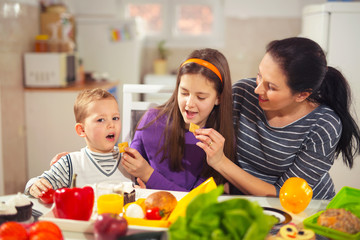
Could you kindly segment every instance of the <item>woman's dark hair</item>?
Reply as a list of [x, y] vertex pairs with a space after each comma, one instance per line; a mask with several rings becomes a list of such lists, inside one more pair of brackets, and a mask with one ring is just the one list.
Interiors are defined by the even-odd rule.
[[[206, 48], [193, 51], [184, 61], [191, 58], [196, 58], [204, 60], [214, 65], [219, 71], [223, 81], [211, 70], [199, 64], [192, 62], [179, 67], [175, 89], [169, 100], [164, 104], [158, 107], [160, 111], [156, 119], [147, 124], [144, 128], [150, 125], [162, 116], [169, 116], [166, 125], [163, 135], [164, 137], [164, 145], [159, 149], [158, 154], [163, 153], [162, 161], [167, 158], [169, 161], [169, 169], [172, 171], [182, 171], [182, 159], [184, 154], [185, 140], [185, 123], [178, 106], [178, 98], [177, 98], [181, 77], [186, 74], [200, 74], [214, 85], [218, 95], [220, 104], [215, 105], [207, 120], [205, 127], [217, 130], [226, 140], [224, 146], [224, 154], [233, 161], [235, 157], [235, 141], [233, 123], [233, 114], [232, 85], [229, 66], [225, 56], [220, 52], [214, 49]], [[207, 164], [205, 155], [204, 162], [204, 166], [202, 174], [203, 178], [213, 177], [217, 184], [221, 184], [225, 183], [225, 178]]]
[[323, 104], [328, 106], [335, 111], [340, 118], [342, 123], [342, 134], [336, 149], [336, 159], [341, 152], [345, 164], [350, 168], [352, 168], [355, 155], [359, 152], [360, 138], [360, 131], [358, 126], [350, 113], [351, 93], [349, 85], [341, 72], [334, 68], [327, 65], [326, 57], [321, 47], [315, 42], [306, 38], [294, 37], [281, 40], [276, 40], [269, 43], [266, 50], [280, 66], [287, 78], [287, 83], [293, 93], [304, 92], [310, 92], [311, 94], [307, 99], [319, 104]]

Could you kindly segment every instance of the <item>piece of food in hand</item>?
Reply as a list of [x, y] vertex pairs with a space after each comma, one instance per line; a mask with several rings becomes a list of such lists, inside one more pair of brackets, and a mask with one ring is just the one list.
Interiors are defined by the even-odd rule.
[[158, 208], [161, 213], [162, 213], [162, 217], [163, 219], [167, 219], [171, 212], [173, 211], [177, 204], [177, 200], [174, 195], [167, 191], [158, 191], [151, 194], [146, 198], [144, 203], [146, 208], [146, 212], [149, 209]]
[[125, 215], [128, 217], [137, 218], [144, 218], [145, 216], [144, 212], [141, 206], [135, 203], [130, 203], [127, 207], [125, 211]]
[[191, 132], [195, 134], [195, 130], [199, 129], [201, 127], [193, 123], [190, 123], [189, 130]]
[[349, 211], [348, 211], [344, 209], [341, 208], [337, 209], [328, 209], [321, 213], [319, 217], [318, 218], [317, 223], [322, 226], [323, 226], [343, 232], [351, 234], [355, 234], [359, 232], [360, 232], [360, 219], [355, 215]]
[[40, 199], [40, 201], [46, 204], [52, 204], [54, 201], [54, 196], [55, 190], [51, 188], [47, 189], [46, 191], [42, 191], [41, 196], [39, 199]]
[[60, 229], [55, 223], [48, 221], [39, 221], [34, 223], [30, 226], [30, 227], [28, 231], [30, 239], [30, 240], [41, 239], [56, 240], [60, 240], [64, 238]]
[[128, 143], [129, 142], [123, 142], [118, 144], [119, 152], [121, 153], [125, 152], [125, 148], [129, 146]]
[[17, 222], [11, 221], [7, 222], [6, 222], [0, 225], [0, 239], [7, 239], [26, 240], [28, 237], [28, 235], [26, 230], [24, 226], [21, 224]]
[[95, 239], [98, 240], [113, 240], [117, 239], [122, 236], [126, 235], [126, 233], [128, 229], [128, 224], [126, 220], [122, 217], [116, 214], [106, 213], [98, 215], [98, 216], [95, 221], [94, 225], [94, 229]]

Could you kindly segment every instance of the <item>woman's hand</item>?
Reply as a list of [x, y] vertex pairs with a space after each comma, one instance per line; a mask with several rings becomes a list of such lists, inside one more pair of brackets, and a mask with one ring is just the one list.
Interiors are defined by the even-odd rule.
[[45, 178], [41, 178], [38, 180], [30, 187], [29, 192], [33, 197], [38, 198], [42, 196], [42, 191], [46, 192], [47, 189], [52, 188], [52, 186]]
[[149, 164], [141, 155], [137, 150], [129, 147], [127, 147], [126, 149], [125, 147], [125, 152], [123, 155], [121, 162], [122, 166], [124, 167], [127, 172], [134, 176], [139, 178], [144, 182], [146, 183], [152, 174], [154, 170]]
[[200, 147], [206, 152], [207, 158], [207, 163], [216, 170], [217, 169], [217, 165], [221, 164], [221, 161], [224, 156], [224, 152], [223, 151], [225, 140], [223, 136], [215, 130], [211, 128], [208, 128], [204, 129], [197, 129], [195, 132], [195, 137], [201, 142], [195, 143]]
[[50, 167], [51, 166], [55, 163], [62, 157], [70, 153], [68, 152], [62, 152], [60, 153], [59, 153], [53, 157], [50, 163]]

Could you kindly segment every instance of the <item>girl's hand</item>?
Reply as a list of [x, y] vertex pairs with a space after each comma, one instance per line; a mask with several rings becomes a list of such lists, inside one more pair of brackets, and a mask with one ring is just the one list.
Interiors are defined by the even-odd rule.
[[30, 187], [29, 192], [33, 197], [38, 198], [42, 196], [42, 191], [44, 191], [44, 193], [47, 189], [52, 188], [52, 186], [45, 178], [41, 178], [38, 180]]
[[134, 176], [139, 178], [144, 182], [146, 183], [152, 174], [154, 170], [149, 164], [141, 155], [137, 150], [129, 147], [127, 147], [126, 149], [125, 147], [125, 152], [123, 155], [121, 162], [122, 166], [124, 167], [127, 172]]
[[221, 161], [224, 156], [223, 147], [224, 149], [224, 144], [225, 140], [223, 136], [215, 130], [211, 128], [208, 128], [204, 129], [197, 129], [195, 132], [195, 137], [201, 142], [197, 142], [196, 145], [200, 147], [206, 152], [207, 158], [207, 162], [212, 168], [217, 169], [216, 167]]
[[135, 188], [139, 188], [146, 189], [146, 186], [144, 182], [139, 178], [136, 179], [136, 180], [139, 185], [135, 185]]
[[68, 152], [62, 152], [60, 153], [59, 153], [53, 157], [50, 163], [50, 167], [51, 166], [55, 163], [62, 157], [70, 153]]

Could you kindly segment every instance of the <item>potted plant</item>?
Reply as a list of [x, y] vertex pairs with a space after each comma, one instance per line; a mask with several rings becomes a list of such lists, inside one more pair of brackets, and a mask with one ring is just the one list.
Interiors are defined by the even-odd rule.
[[158, 57], [154, 62], [154, 73], [160, 75], [166, 74], [167, 72], [167, 58], [169, 54], [169, 50], [165, 47], [166, 40], [162, 40], [158, 43], [157, 47], [158, 53]]

